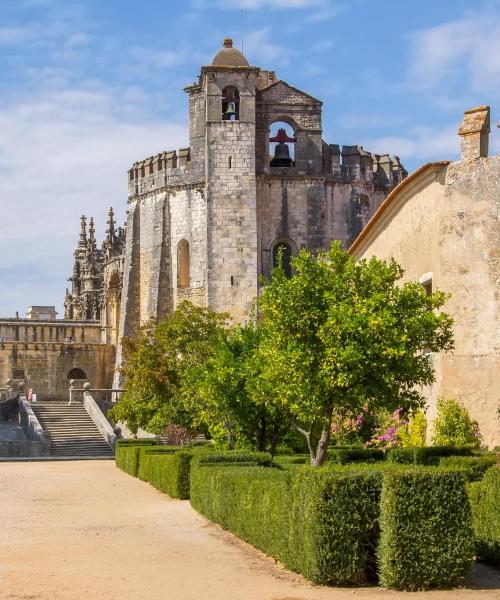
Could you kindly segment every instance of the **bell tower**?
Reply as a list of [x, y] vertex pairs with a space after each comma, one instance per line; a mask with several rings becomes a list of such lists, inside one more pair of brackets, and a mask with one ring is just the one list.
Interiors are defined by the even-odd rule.
[[208, 306], [216, 311], [225, 311], [231, 306], [231, 316], [237, 321], [245, 320], [257, 295], [258, 280], [257, 257], [257, 225], [255, 157], [256, 85], [259, 69], [249, 65], [243, 54], [233, 46], [232, 40], [227, 38], [210, 66], [202, 67], [200, 82], [205, 101], [205, 188], [207, 207], [207, 286]]

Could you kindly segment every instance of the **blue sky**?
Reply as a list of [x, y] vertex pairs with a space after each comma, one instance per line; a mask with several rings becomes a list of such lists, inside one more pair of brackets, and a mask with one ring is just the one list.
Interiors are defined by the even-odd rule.
[[324, 101], [324, 139], [331, 143], [362, 144], [371, 152], [397, 154], [410, 171], [429, 160], [457, 158], [459, 145], [456, 133], [464, 109], [481, 104], [492, 105], [491, 153], [500, 152], [500, 131], [494, 127], [500, 116], [500, 0], [421, 0], [417, 2], [354, 0], [144, 0], [140, 3], [125, 0], [0, 0], [0, 316], [12, 316], [17, 309], [22, 317], [30, 304], [56, 304], [59, 310], [72, 266], [72, 253], [78, 237], [80, 214], [96, 217], [98, 235], [103, 236], [107, 210], [111, 204], [122, 222], [126, 214], [126, 172], [132, 162], [160, 151], [182, 147], [187, 143], [187, 102], [182, 88], [196, 79], [200, 65], [209, 63], [228, 34], [240, 45], [240, 6], [243, 10], [244, 50], [251, 64], [276, 70], [280, 78]]

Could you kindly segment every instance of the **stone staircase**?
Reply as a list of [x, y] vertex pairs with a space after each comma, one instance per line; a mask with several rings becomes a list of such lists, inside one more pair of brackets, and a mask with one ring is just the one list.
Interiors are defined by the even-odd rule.
[[52, 456], [66, 457], [113, 458], [113, 452], [86, 411], [81, 402], [73, 402], [69, 407], [67, 401], [57, 400], [47, 400], [32, 403], [32, 408], [42, 428], [48, 431], [51, 437], [51, 446], [50, 451]]

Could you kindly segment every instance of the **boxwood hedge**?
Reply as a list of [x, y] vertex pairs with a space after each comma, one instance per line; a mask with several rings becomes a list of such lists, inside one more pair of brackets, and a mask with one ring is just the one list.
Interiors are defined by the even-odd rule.
[[194, 455], [193, 452], [181, 450], [173, 451], [157, 451], [154, 449], [145, 451], [141, 454], [139, 470], [142, 478], [147, 481], [156, 488], [174, 498], [185, 499], [189, 499], [190, 481], [190, 464]]
[[500, 466], [494, 466], [487, 471], [482, 480], [469, 485], [468, 489], [472, 512], [474, 533], [475, 537], [476, 552], [480, 560], [500, 567]]
[[192, 464], [191, 479], [191, 502], [196, 510], [282, 562], [286, 566], [301, 573], [316, 583], [336, 584], [365, 581], [373, 576], [379, 501], [382, 476], [380, 471], [360, 473], [327, 469], [300, 468], [292, 472], [276, 469], [235, 467], [227, 463], [221, 468], [213, 462], [197, 460]]
[[330, 447], [328, 449], [327, 461], [336, 464], [346, 464], [354, 462], [370, 462], [381, 461], [385, 459], [385, 455], [382, 449], [372, 448], [354, 447], [350, 448]]
[[472, 563], [473, 547], [471, 516], [463, 474], [447, 470], [415, 467], [407, 470], [389, 470], [384, 473], [384, 484], [382, 489], [380, 522], [381, 536], [378, 551], [379, 575], [381, 584], [387, 587], [405, 590], [415, 590], [456, 585], [467, 573]]
[[455, 469], [462, 471], [468, 481], [478, 481], [482, 479], [487, 470], [494, 466], [498, 461], [498, 457], [494, 454], [483, 454], [475, 456], [445, 457], [440, 459], [439, 465], [444, 468]]
[[133, 476], [137, 476], [139, 464], [139, 455], [141, 448], [149, 447], [158, 445], [157, 439], [149, 439], [131, 440], [127, 439], [125, 440], [118, 440], [115, 449], [115, 462], [116, 466]]
[[429, 446], [431, 447], [411, 448], [392, 448], [387, 451], [387, 458], [388, 462], [393, 462], [407, 464], [430, 465], [438, 465], [441, 457], [454, 456], [471, 456], [473, 453], [473, 449], [468, 447], [458, 448], [447, 446]]

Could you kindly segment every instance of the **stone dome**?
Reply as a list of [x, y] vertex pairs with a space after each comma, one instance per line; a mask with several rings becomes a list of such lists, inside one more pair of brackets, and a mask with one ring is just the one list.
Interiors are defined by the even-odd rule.
[[212, 62], [212, 66], [241, 67], [246, 67], [250, 65], [244, 55], [237, 49], [233, 47], [233, 40], [227, 37], [224, 41], [223, 47], [215, 56]]

